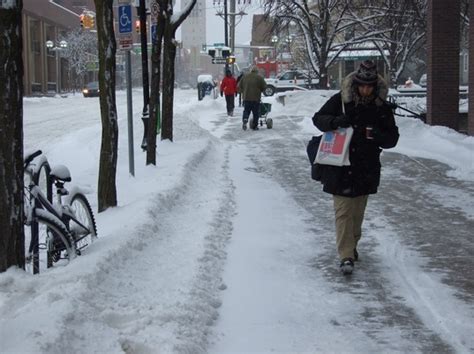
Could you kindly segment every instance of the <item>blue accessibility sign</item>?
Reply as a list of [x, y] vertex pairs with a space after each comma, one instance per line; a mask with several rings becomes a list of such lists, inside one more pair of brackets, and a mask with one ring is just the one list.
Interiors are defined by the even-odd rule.
[[119, 15], [118, 13], [119, 25], [119, 33], [122, 34], [132, 33], [132, 12], [131, 5], [122, 5], [118, 7]]

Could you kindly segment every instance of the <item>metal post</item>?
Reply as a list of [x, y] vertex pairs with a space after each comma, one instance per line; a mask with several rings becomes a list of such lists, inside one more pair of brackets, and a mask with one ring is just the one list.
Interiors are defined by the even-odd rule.
[[[225, 26], [224, 30], [225, 40], [224, 38], [225, 44], [225, 46], [228, 47], [228, 17], [227, 4], [227, 0], [224, 0], [224, 26]], [[227, 61], [225, 65], [225, 69], [226, 71], [228, 70], [228, 66]]]
[[[235, 28], [236, 8], [236, 4], [235, 0], [230, 0], [230, 11], [231, 15], [230, 20], [230, 41], [231, 55], [235, 55]], [[231, 66], [232, 73], [234, 73], [234, 65]]]
[[137, 9], [140, 21], [140, 30], [141, 48], [142, 70], [143, 98], [143, 104], [142, 119], [144, 126], [144, 133], [141, 147], [145, 152], [147, 145], [147, 135], [149, 120], [149, 84], [148, 61], [147, 34], [146, 19], [146, 9], [145, 0], [139, 0], [139, 6]]
[[56, 57], [56, 73], [57, 89], [57, 93], [60, 94], [61, 92], [61, 81], [60, 68], [61, 70], [60, 61], [60, 57], [59, 53], [60, 49], [57, 47], [55, 47]]
[[132, 97], [132, 84], [131, 82], [132, 78], [131, 61], [131, 57], [130, 50], [125, 50], [126, 62], [126, 67], [127, 89], [127, 114], [128, 130], [129, 164], [129, 171], [132, 176], [135, 176], [134, 163], [134, 154], [133, 131], [133, 120]]

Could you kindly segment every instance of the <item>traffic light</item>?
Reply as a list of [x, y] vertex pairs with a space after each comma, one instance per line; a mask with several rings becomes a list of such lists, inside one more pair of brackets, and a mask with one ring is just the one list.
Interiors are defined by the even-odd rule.
[[210, 49], [209, 48], [208, 53], [213, 59], [215, 57], [216, 51], [215, 49]]
[[230, 56], [230, 50], [227, 49], [223, 49], [221, 52], [223, 58], [226, 58]]
[[136, 19], [135, 24], [136, 33], [140, 33], [140, 20], [137, 20]]
[[81, 27], [86, 29], [90, 29], [94, 27], [95, 25], [95, 20], [93, 16], [89, 14], [85, 13], [87, 14], [82, 14], [80, 15], [80, 19]]
[[230, 56], [226, 58], [226, 60], [227, 64], [231, 64], [231, 65], [235, 63], [235, 56]]

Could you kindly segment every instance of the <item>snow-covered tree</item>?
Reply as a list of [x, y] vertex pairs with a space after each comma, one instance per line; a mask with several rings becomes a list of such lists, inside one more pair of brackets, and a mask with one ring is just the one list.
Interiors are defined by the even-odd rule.
[[176, 32], [179, 27], [192, 11], [197, 1], [198, 0], [188, 0], [186, 5], [183, 10], [175, 14], [173, 12], [173, 0], [167, 0], [163, 15], [165, 20], [165, 24], [163, 36], [163, 73], [162, 116], [162, 121], [161, 136], [162, 140], [168, 139], [172, 141], [173, 139], [173, 112], [174, 92], [175, 70], [176, 48], [177, 44], [176, 37]]
[[98, 42], [100, 102], [102, 126], [102, 137], [100, 159], [98, 189], [98, 211], [101, 212], [108, 208], [117, 206], [116, 176], [118, 149], [118, 128], [115, 89], [116, 73], [116, 43], [114, 29], [113, 6], [113, 0], [94, 0], [96, 9], [96, 18]]
[[[152, 74], [150, 100], [150, 117], [147, 135], [147, 164], [156, 164], [156, 123], [160, 106], [160, 83], [162, 77], [162, 115], [161, 140], [167, 139], [173, 141], [173, 113], [174, 91], [176, 47], [177, 43], [175, 38], [176, 32], [181, 24], [191, 12], [197, 0], [190, 0], [182, 11], [173, 15], [173, 0], [151, 0], [151, 6], [158, 5], [159, 12], [157, 20], [157, 30], [156, 37], [153, 41], [152, 50]], [[161, 55], [163, 49], [163, 79], [161, 73]]]
[[[334, 62], [342, 51], [349, 46], [376, 38], [381, 31], [371, 27], [364, 30], [361, 26], [359, 31], [353, 30], [359, 21], [366, 21], [366, 18], [350, 16], [352, 8], [357, 5], [350, 1], [341, 0], [264, 0], [265, 11], [268, 16], [275, 19], [276, 31], [294, 24], [299, 31], [294, 35], [296, 40], [302, 42], [307, 54], [310, 65], [320, 81], [320, 87], [326, 88], [328, 81], [328, 69]], [[364, 16], [369, 17], [370, 13]]]
[[60, 54], [68, 60], [69, 76], [74, 82], [74, 87], [76, 90], [84, 85], [84, 76], [88, 69], [88, 65], [89, 63], [97, 60], [97, 36], [95, 33], [79, 28], [75, 28], [61, 37], [61, 40], [65, 40], [68, 44], [67, 48], [63, 49]]
[[363, 33], [371, 32], [375, 34], [376, 39], [372, 41], [373, 45], [377, 47], [384, 61], [389, 73], [392, 86], [394, 86], [406, 67], [407, 63], [412, 57], [414, 52], [426, 43], [426, 30], [427, 0], [375, 0], [362, 2], [362, 5], [355, 8], [351, 11], [351, 15], [358, 23], [357, 30]]
[[151, 164], [156, 165], [156, 154], [157, 120], [159, 119], [160, 109], [160, 94], [161, 72], [161, 58], [164, 29], [166, 24], [165, 17], [165, 7], [168, 0], [151, 0], [150, 6], [158, 6], [157, 29], [155, 38], [152, 38], [152, 51], [151, 60], [152, 66], [150, 98], [150, 107], [149, 112], [150, 112], [147, 135], [147, 150], [146, 163], [147, 165]]
[[0, 2], [0, 186], [0, 273], [12, 266], [24, 267], [23, 199], [23, 106], [22, 102], [23, 96], [22, 25], [22, 9], [23, 5], [21, 0], [5, 0]]

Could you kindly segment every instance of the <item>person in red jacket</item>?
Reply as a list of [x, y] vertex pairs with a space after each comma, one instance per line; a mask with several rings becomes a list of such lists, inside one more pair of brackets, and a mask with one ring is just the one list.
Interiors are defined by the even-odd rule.
[[234, 100], [237, 93], [237, 81], [233, 76], [231, 70], [226, 70], [226, 75], [222, 81], [220, 87], [220, 92], [221, 96], [225, 95], [227, 111], [228, 116], [233, 116], [234, 106], [235, 108]]

